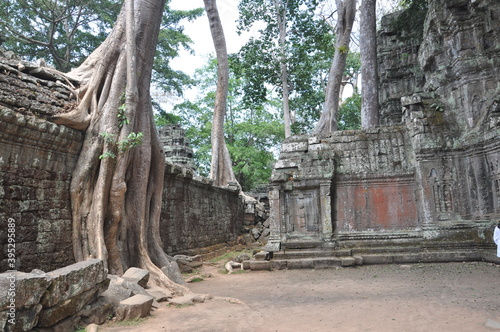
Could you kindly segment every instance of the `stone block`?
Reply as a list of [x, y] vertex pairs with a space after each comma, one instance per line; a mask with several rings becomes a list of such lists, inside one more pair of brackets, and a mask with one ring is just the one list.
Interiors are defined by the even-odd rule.
[[271, 263], [268, 261], [250, 261], [250, 269], [255, 271], [262, 270], [266, 270], [270, 271], [272, 268]]
[[137, 268], [135, 267], [131, 267], [123, 274], [122, 278], [130, 282], [135, 283], [144, 288], [146, 287], [149, 280], [149, 275], [150, 277], [149, 271], [142, 269]]
[[167, 301], [173, 297], [173, 295], [171, 291], [165, 288], [160, 287], [156, 286], [152, 286], [146, 289], [147, 293], [154, 298], [155, 298], [155, 300], [159, 302], [163, 302]]
[[116, 311], [115, 316], [118, 321], [138, 319], [138, 318], [142, 318], [148, 315], [151, 309], [153, 301], [153, 297], [146, 295], [139, 294], [122, 301], [121, 301]]
[[204, 303], [207, 298], [207, 296], [202, 294], [190, 294], [170, 299], [169, 300], [169, 304], [177, 306], [184, 305], [188, 305], [196, 303]]
[[47, 273], [47, 276], [51, 278], [51, 283], [41, 300], [41, 304], [45, 307], [50, 307], [55, 305], [82, 293], [93, 289], [95, 285], [100, 284], [107, 279], [107, 274], [104, 268], [103, 261], [98, 259], [92, 259], [80, 262]]
[[32, 306], [19, 309], [16, 309], [15, 324], [11, 324], [8, 320], [11, 318], [8, 311], [0, 311], [0, 327], [2, 327], [4, 331], [29, 331], [37, 325], [38, 321], [38, 316], [42, 308], [41, 304], [37, 304]]
[[95, 300], [102, 292], [108, 288], [109, 283], [109, 278], [97, 285], [95, 285], [91, 288], [85, 291], [76, 294], [70, 298], [66, 298], [52, 307], [45, 307], [40, 311], [38, 326], [43, 327], [49, 327], [54, 325], [65, 318], [76, 314], [87, 304]]
[[363, 264], [392, 264], [393, 262], [393, 257], [390, 255], [364, 255], [362, 256], [363, 260]]
[[186, 285], [186, 283], [183, 278], [180, 272], [179, 267], [177, 263], [172, 261], [168, 265], [161, 268], [161, 271], [171, 280], [181, 285]]
[[[39, 303], [41, 298], [45, 292], [49, 285], [49, 279], [46, 274], [40, 271], [42, 273], [25, 273], [16, 271], [14, 272], [7, 272], [0, 274], [0, 289], [10, 290], [10, 285], [13, 281], [15, 284], [13, 288], [15, 290], [15, 302], [16, 308], [29, 307]], [[0, 296], [0, 312], [6, 309], [10, 302], [10, 297], [4, 296]]]

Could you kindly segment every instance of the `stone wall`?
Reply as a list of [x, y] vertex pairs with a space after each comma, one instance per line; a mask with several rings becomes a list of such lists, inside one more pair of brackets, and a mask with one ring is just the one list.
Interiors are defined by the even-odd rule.
[[[481, 258], [474, 249], [493, 248], [491, 236], [494, 223], [500, 218], [500, 110], [498, 97], [500, 89], [500, 46], [499, 1], [436, 0], [431, 2], [423, 30], [422, 44], [398, 39], [385, 18], [379, 36], [380, 65], [381, 127], [367, 130], [338, 132], [320, 136], [301, 136], [288, 138], [284, 143], [272, 177], [270, 200], [271, 210], [271, 235], [267, 249], [274, 251], [284, 248], [315, 246], [342, 248], [364, 247], [369, 251], [381, 246], [397, 248], [403, 244], [412, 247], [418, 258], [424, 250], [470, 250], [459, 257]], [[396, 127], [382, 125], [400, 123]]]
[[160, 233], [164, 246], [164, 250], [169, 254], [198, 254], [197, 249], [209, 247], [217, 244], [234, 242], [243, 229], [244, 209], [243, 201], [239, 196], [238, 191], [226, 188], [216, 187], [207, 179], [195, 178], [192, 170], [173, 164], [167, 164], [165, 171], [164, 194], [160, 225]]
[[[40, 270], [36, 270], [29, 273], [17, 272], [0, 273], [0, 289], [2, 293], [0, 300], [0, 328], [4, 331], [33, 331], [34, 327], [41, 331], [73, 331], [81, 318], [87, 318], [102, 309], [95, 306], [90, 310], [81, 310], [88, 304], [96, 300], [108, 287], [110, 281], [107, 277], [107, 272], [101, 260], [93, 259], [73, 264], [69, 266], [46, 273]], [[16, 296], [8, 295], [10, 293]]]
[[421, 31], [415, 31], [410, 34], [400, 35], [401, 31], [396, 31], [392, 22], [398, 18], [403, 13], [400, 11], [385, 16], [382, 18], [379, 29], [377, 33], [377, 53], [379, 68], [379, 100], [380, 106], [379, 121], [381, 125], [387, 126], [401, 124], [403, 120], [401, 112], [401, 97], [422, 91], [425, 83], [425, 78], [419, 64], [419, 58], [418, 56], [423, 34], [423, 26]]
[[[44, 120], [71, 103], [73, 98], [69, 90], [52, 79], [38, 77], [18, 71], [17, 62], [3, 60], [0, 64], [0, 224], [0, 271], [14, 268], [20, 271], [29, 271], [34, 268], [52, 270], [73, 263], [71, 239], [72, 225], [69, 191], [71, 175], [81, 147], [82, 133]], [[7, 223], [10, 217], [15, 220], [16, 260], [15, 267], [7, 265]]]
[[[0, 230], [0, 271], [13, 270], [27, 272], [33, 269], [53, 270], [74, 263], [71, 234], [72, 228], [71, 203], [69, 193], [72, 172], [76, 164], [83, 140], [83, 133], [48, 121], [52, 116], [75, 105], [75, 97], [66, 86], [67, 82], [49, 69], [40, 68], [19, 60], [0, 58]], [[194, 180], [193, 170], [167, 164], [166, 169], [163, 211], [161, 223], [163, 242], [168, 253], [185, 253], [191, 250], [234, 241], [242, 231], [244, 204], [235, 190], [214, 187], [208, 180]], [[10, 265], [8, 259], [8, 221], [15, 220], [15, 263]], [[179, 146], [186, 147], [185, 142]]]

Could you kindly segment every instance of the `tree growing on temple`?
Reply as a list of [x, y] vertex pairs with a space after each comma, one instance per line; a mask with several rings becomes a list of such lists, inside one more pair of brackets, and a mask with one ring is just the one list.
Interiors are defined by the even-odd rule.
[[349, 45], [350, 45], [351, 36], [356, 10], [356, 0], [336, 0], [337, 12], [338, 17], [337, 22], [335, 50], [335, 54], [333, 59], [328, 78], [325, 95], [325, 100], [321, 116], [312, 134], [319, 134], [338, 130], [338, 115], [340, 103], [340, 96], [342, 81], [348, 55], [350, 51]]
[[190, 292], [186, 288], [174, 283], [160, 269], [173, 264], [172, 259], [163, 251], [159, 231], [159, 222], [163, 189], [164, 157], [154, 124], [150, 93], [150, 86], [154, 56], [165, 0], [126, 0], [112, 31], [103, 43], [77, 68], [67, 75], [80, 83], [75, 92], [78, 97], [78, 103], [71, 112], [57, 116], [54, 121], [85, 132], [84, 143], [71, 181], [71, 193], [73, 224], [73, 244], [75, 259], [79, 261], [92, 257], [102, 259], [111, 273], [120, 274], [129, 267], [134, 266], [149, 270], [154, 281], [179, 293]]
[[212, 155], [210, 174], [211, 179], [214, 181], [214, 185], [221, 186], [226, 186], [231, 182], [237, 183], [232, 167], [230, 155], [225, 141], [224, 132], [224, 123], [227, 105], [229, 74], [229, 67], [226, 43], [222, 26], [216, 4], [216, 0], [204, 0], [204, 2], [208, 18], [217, 58], [217, 88], [216, 92], [211, 135]]
[[361, 124], [363, 129], [374, 127], [378, 125], [379, 121], [378, 74], [377, 46], [376, 39], [376, 0], [362, 0], [360, 12], [360, 41], [361, 67], [362, 93]]

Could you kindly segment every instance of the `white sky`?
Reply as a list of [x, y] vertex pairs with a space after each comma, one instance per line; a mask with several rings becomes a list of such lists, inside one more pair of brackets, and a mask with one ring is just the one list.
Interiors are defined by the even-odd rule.
[[[185, 29], [184, 32], [192, 39], [193, 43], [191, 46], [196, 54], [193, 55], [181, 49], [180, 56], [172, 60], [171, 67], [176, 70], [181, 70], [189, 75], [193, 75], [196, 69], [200, 68], [205, 64], [207, 55], [215, 53], [207, 17], [204, 14], [193, 22], [184, 22]], [[217, 0], [217, 6], [222, 23], [227, 45], [228, 53], [236, 53], [247, 41], [253, 32], [238, 35], [236, 31], [238, 15], [238, 7], [239, 0]], [[204, 7], [204, 0], [171, 0], [170, 5], [170, 9], [181, 10], [187, 10]], [[377, 4], [378, 8], [383, 7], [388, 7], [400, 0], [379, 0]], [[185, 91], [184, 97], [191, 98], [196, 94], [196, 88], [189, 91]], [[176, 100], [170, 100], [167, 104], [175, 104]], [[257, 31], [258, 27], [253, 30]]]
[[[181, 52], [181, 56], [173, 60], [171, 64], [174, 69], [182, 70], [188, 74], [192, 75], [196, 69], [204, 65], [204, 59], [207, 54], [214, 54], [215, 52], [208, 22], [205, 14], [192, 23], [185, 23], [185, 28], [184, 32], [193, 40], [192, 48], [196, 51], [194, 56], [185, 51]], [[236, 21], [238, 18], [238, 11], [237, 7], [239, 0], [217, 0], [217, 6], [222, 23], [227, 45], [228, 53], [236, 53], [245, 44], [248, 39], [248, 34], [240, 36], [236, 33]], [[181, 10], [187, 10], [204, 7], [203, 0], [172, 0], [170, 4], [170, 9]]]

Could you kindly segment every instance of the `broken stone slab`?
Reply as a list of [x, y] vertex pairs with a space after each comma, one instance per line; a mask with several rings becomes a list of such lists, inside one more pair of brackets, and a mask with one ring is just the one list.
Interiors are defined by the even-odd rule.
[[496, 329], [496, 330], [500, 330], [500, 322], [491, 319], [487, 319], [486, 322], [485, 326], [489, 328]]
[[177, 306], [188, 305], [196, 303], [201, 303], [205, 302], [205, 300], [209, 298], [209, 296], [204, 294], [189, 294], [183, 296], [170, 299], [169, 300], [169, 304]]
[[134, 267], [130, 267], [122, 276], [122, 278], [130, 282], [135, 283], [144, 288], [146, 287], [149, 280], [149, 275], [150, 277], [149, 271], [142, 269]]
[[[95, 324], [100, 325], [105, 323], [113, 312], [114, 305], [107, 297], [99, 296], [96, 300], [84, 306], [76, 315], [81, 317], [81, 321], [85, 324]], [[115, 304], [118, 305], [119, 301]]]
[[54, 325], [46, 328], [36, 328], [36, 332], [62, 332], [75, 331], [80, 324], [80, 317], [76, 316], [71, 316]]
[[85, 305], [96, 300], [98, 296], [108, 288], [109, 283], [109, 279], [105, 279], [105, 280], [91, 288], [72, 297], [64, 300], [51, 307], [43, 307], [39, 315], [38, 327], [49, 327], [54, 325], [67, 317], [77, 314]]
[[0, 327], [2, 331], [30, 331], [37, 325], [38, 321], [38, 317], [43, 305], [37, 304], [30, 307], [25, 307], [20, 309], [16, 309], [15, 313], [15, 317], [14, 324], [11, 323], [14, 321], [8, 321], [13, 318], [8, 310], [2, 311], [0, 313]]
[[98, 325], [96, 324], [89, 324], [87, 327], [86, 325], [85, 332], [97, 332], [98, 330]]
[[187, 284], [183, 278], [180, 272], [179, 267], [177, 263], [173, 261], [172, 261], [168, 263], [168, 265], [162, 267], [161, 270], [169, 279], [178, 284], [186, 286]]
[[165, 302], [174, 296], [170, 290], [157, 286], [151, 286], [146, 289], [146, 290], [149, 295], [153, 297], [156, 301], [161, 302]]
[[121, 301], [115, 313], [116, 321], [130, 320], [142, 318], [148, 315], [152, 307], [153, 301], [153, 297], [147, 295], [137, 294], [125, 300]]
[[90, 259], [85, 261], [79, 262], [47, 273], [47, 277], [51, 278], [51, 283], [47, 290], [43, 296], [40, 303], [45, 307], [50, 307], [69, 299], [79, 294], [87, 291], [95, 287], [95, 285], [100, 284], [107, 279], [107, 274], [102, 260], [98, 259]]
[[[15, 290], [15, 308], [29, 307], [39, 303], [41, 298], [48, 287], [50, 283], [48, 277], [45, 273], [41, 274], [37, 273], [26, 273], [14, 271], [15, 272], [6, 272], [0, 274], [0, 289], [9, 291], [9, 289]], [[10, 304], [10, 297], [6, 296], [0, 296], [0, 311], [6, 310]]]
[[102, 293], [101, 296], [105, 302], [110, 303], [115, 307], [122, 301], [132, 296], [132, 290], [122, 286], [122, 284], [124, 281], [123, 279], [117, 276], [113, 275], [108, 276], [110, 283], [107, 290]]

